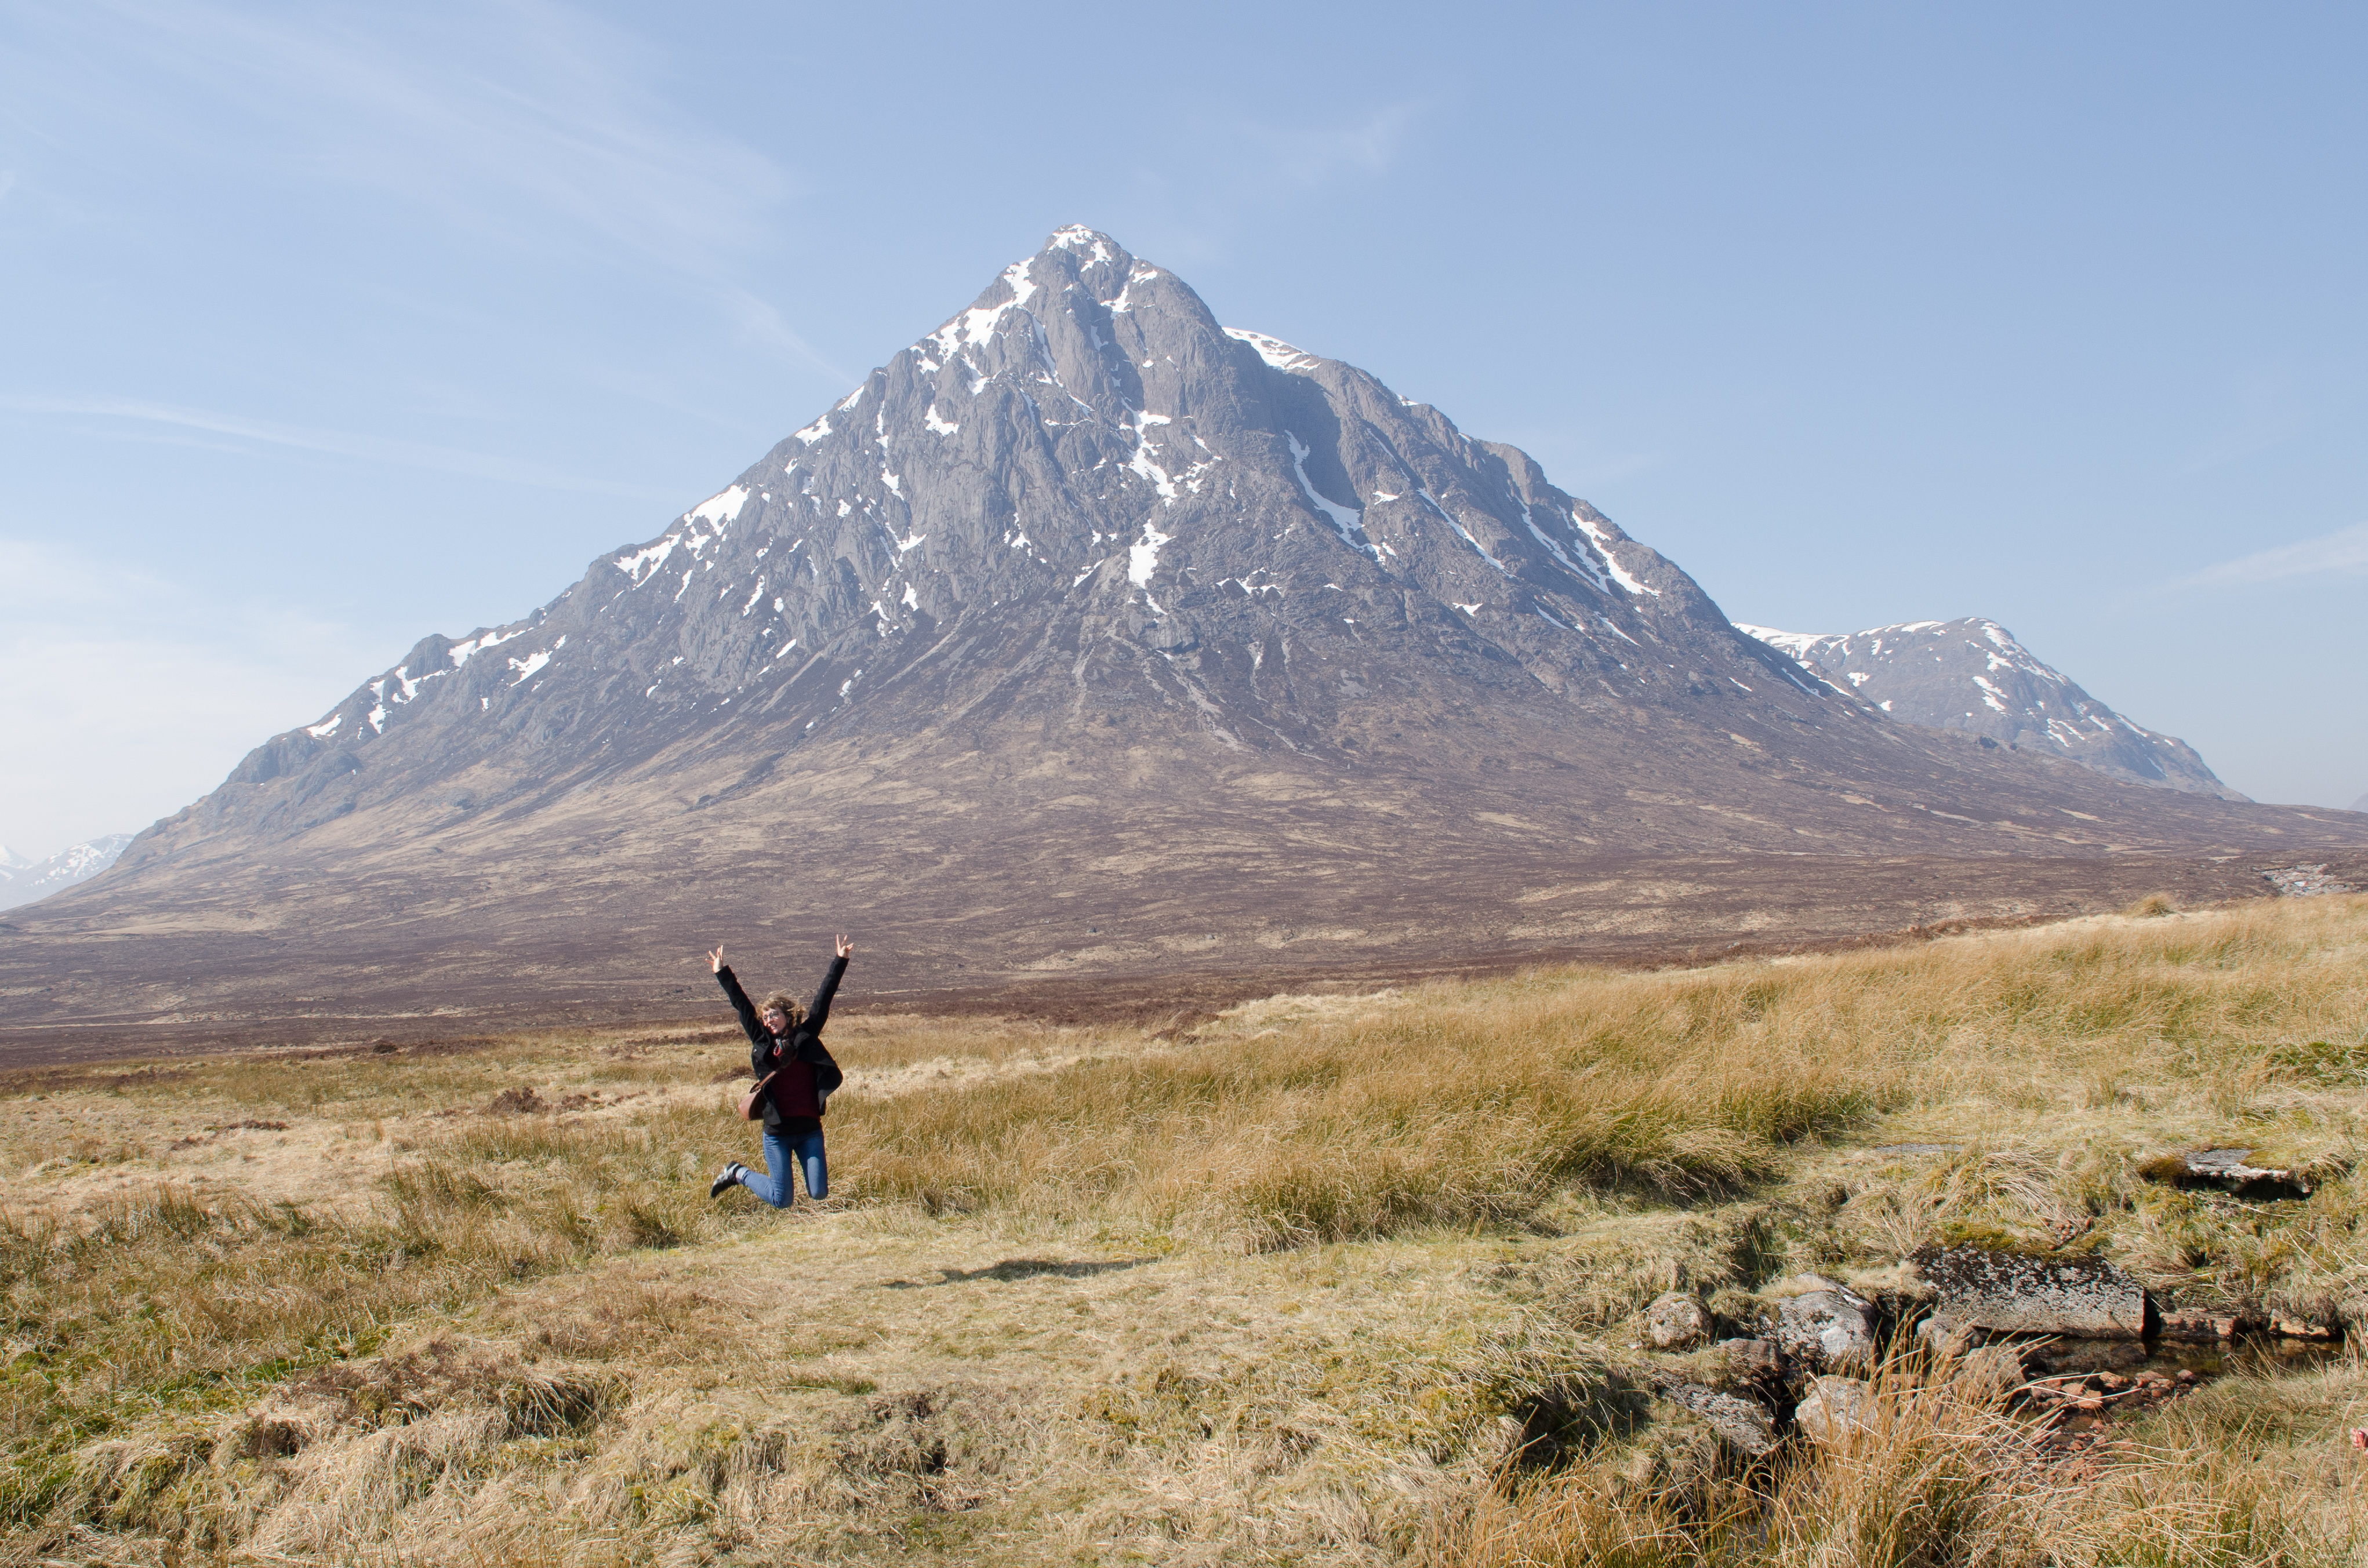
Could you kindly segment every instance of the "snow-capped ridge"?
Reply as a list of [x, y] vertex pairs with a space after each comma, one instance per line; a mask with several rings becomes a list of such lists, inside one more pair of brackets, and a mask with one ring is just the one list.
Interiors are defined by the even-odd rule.
[[1320, 358], [1273, 336], [1247, 329], [1227, 327], [1223, 329], [1227, 336], [1249, 345], [1268, 365], [1284, 371], [1300, 371], [1313, 369], [1323, 363]]
[[0, 909], [19, 908], [96, 877], [113, 866], [136, 835], [119, 833], [72, 846], [40, 859], [14, 856], [0, 847]]
[[1994, 743], [2048, 751], [2131, 782], [2238, 799], [2184, 742], [2138, 727], [2040, 659], [1999, 623], [1977, 616], [1954, 621], [1917, 620], [1835, 634], [1795, 633], [1736, 621], [1736, 626], [1838, 687], [1849, 690], [1895, 719], [1929, 727], [1970, 732]]

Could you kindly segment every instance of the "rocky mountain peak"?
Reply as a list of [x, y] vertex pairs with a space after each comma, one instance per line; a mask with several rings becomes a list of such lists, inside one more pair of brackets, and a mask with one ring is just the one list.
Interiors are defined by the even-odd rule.
[[1735, 632], [1687, 575], [1548, 479], [1523, 451], [1467, 437], [1439, 411], [1398, 395], [1369, 374], [1252, 330], [1224, 328], [1188, 284], [1095, 230], [1066, 228], [997, 275], [975, 298], [655, 538], [605, 553], [573, 589], [525, 619], [457, 639], [433, 635], [324, 717], [258, 747], [231, 779], [245, 786], [304, 773], [323, 785], [306, 803], [277, 802], [290, 828], [338, 808], [356, 759], [402, 727], [437, 729], [414, 759], [458, 771], [530, 736], [598, 722], [612, 756], [646, 755], [726, 714], [760, 713], [792, 744], [869, 727], [903, 735], [938, 721], [928, 680], [882, 698], [925, 658], [975, 670], [1019, 650], [1071, 649], [1004, 696], [1073, 707], [1143, 676], [1162, 694], [1164, 718], [1224, 747], [1338, 747], [1340, 715], [1374, 700], [1371, 682], [1297, 684], [1290, 670], [1305, 653], [1410, 665], [1417, 686], [1450, 666], [1491, 687], [1510, 675], [1582, 705], [1693, 700], [1711, 691], [1786, 723], [1833, 696]]

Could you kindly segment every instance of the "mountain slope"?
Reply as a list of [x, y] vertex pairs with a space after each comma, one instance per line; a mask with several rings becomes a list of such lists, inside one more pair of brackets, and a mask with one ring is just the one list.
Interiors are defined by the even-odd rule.
[[1835, 635], [1793, 633], [1746, 624], [1742, 630], [1796, 659], [1806, 668], [1907, 722], [1982, 735], [2009, 745], [2044, 749], [2123, 780], [2241, 801], [2246, 798], [2224, 785], [2186, 742], [2137, 727], [2032, 654], [2002, 626], [1979, 617], [1952, 621], [1919, 621]]
[[[1502, 950], [1644, 949], [1762, 930], [1846, 930], [2015, 907], [2142, 876], [2135, 858], [2348, 840], [2341, 825], [2124, 787], [2087, 769], [1898, 723], [1734, 627], [1683, 571], [1553, 483], [1519, 449], [1476, 439], [1359, 369], [1220, 323], [1183, 282], [1090, 230], [1069, 229], [654, 539], [603, 552], [575, 585], [526, 619], [460, 639], [432, 635], [319, 720], [266, 742], [209, 797], [140, 836], [113, 873], [59, 901], [0, 952], [0, 981], [93, 947], [153, 978], [108, 1006], [182, 1020], [581, 1005], [644, 1008], [706, 995], [687, 954], [734, 931], [785, 947], [849, 924], [870, 934], [869, 983], [915, 988], [1092, 971], [1430, 960]], [[2001, 866], [2032, 854], [2123, 858], [2115, 872], [1931, 870], [1918, 857]], [[66, 1020], [97, 991], [26, 983], [0, 1023]]]

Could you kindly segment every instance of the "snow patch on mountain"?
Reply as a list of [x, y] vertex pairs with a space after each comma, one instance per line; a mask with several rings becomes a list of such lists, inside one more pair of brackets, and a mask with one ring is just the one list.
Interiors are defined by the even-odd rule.
[[1224, 329], [1225, 335], [1246, 343], [1254, 348], [1267, 364], [1278, 369], [1292, 371], [1312, 369], [1321, 363], [1320, 359], [1278, 338], [1255, 331], [1229, 327]]

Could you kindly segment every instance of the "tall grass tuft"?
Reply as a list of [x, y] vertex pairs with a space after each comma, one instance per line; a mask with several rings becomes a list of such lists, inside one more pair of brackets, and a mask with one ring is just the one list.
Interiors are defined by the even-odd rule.
[[1527, 1214], [1557, 1185], [1577, 1181], [1685, 1199], [1736, 1188], [1771, 1175], [1783, 1145], [1859, 1121], [1905, 1092], [1888, 1068], [1762, 1062], [1705, 1028], [1695, 1042], [1667, 1043], [1566, 994], [1502, 1011], [1489, 999], [1451, 1003], [1445, 992], [1397, 1015], [1315, 1028], [1292, 1040], [1217, 1038], [1172, 1055], [1077, 1063], [1046, 1074], [863, 1105], [833, 1130], [851, 1189], [943, 1210], [1000, 1206], [1071, 1218], [1115, 1203], [1150, 1224], [1184, 1227], [1259, 1247], [1384, 1233], [1406, 1224], [1486, 1224]]

